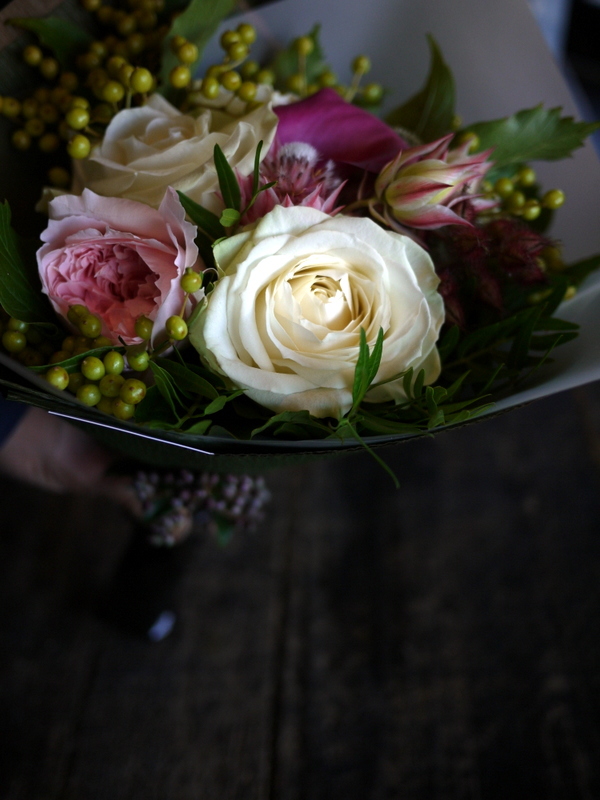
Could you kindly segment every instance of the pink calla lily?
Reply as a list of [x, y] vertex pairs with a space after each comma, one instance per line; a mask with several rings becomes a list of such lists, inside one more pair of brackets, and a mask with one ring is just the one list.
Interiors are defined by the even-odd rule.
[[354, 166], [376, 174], [402, 150], [407, 148], [407, 143], [387, 125], [369, 112], [347, 102], [332, 89], [324, 89], [297, 103], [278, 106], [274, 109], [278, 117], [277, 141], [282, 145], [291, 142], [306, 142], [317, 150], [322, 160]]

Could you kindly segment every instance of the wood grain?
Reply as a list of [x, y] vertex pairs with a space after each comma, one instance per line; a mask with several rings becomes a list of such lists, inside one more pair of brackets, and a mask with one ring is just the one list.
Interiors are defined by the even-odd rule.
[[[275, 496], [267, 521], [257, 533], [237, 537], [225, 548], [205, 536], [151, 563], [126, 557], [134, 528], [116, 507], [86, 499], [49, 496], [6, 480], [2, 481], [0, 559], [2, 657], [0, 661], [0, 795], [11, 800], [205, 799], [284, 800], [412, 798], [595, 798], [600, 796], [599, 538], [600, 389], [593, 385], [460, 430], [383, 451], [401, 481], [400, 492], [366, 455], [285, 470], [269, 477]], [[126, 631], [128, 614], [141, 602], [178, 611], [175, 632], [158, 644]], [[105, 597], [120, 582], [118, 602], [107, 622]]]

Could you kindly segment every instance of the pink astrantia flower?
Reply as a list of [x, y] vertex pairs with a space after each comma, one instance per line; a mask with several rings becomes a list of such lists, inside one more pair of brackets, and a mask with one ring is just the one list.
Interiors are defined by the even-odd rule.
[[[383, 168], [375, 183], [376, 198], [371, 205], [371, 211], [375, 217], [399, 231], [404, 226], [423, 229], [430, 229], [450, 225], [471, 225], [464, 204], [468, 206], [468, 211], [479, 211], [490, 206], [490, 202], [476, 196], [477, 190], [483, 177], [492, 165], [488, 158], [492, 151], [488, 150], [474, 155], [468, 155], [470, 142], [452, 149], [448, 148], [454, 134], [450, 134], [436, 141], [403, 150]], [[378, 211], [383, 204], [383, 212]]]
[[[263, 217], [277, 205], [287, 207], [298, 205], [314, 208], [328, 214], [332, 215], [341, 210], [341, 206], [336, 207], [336, 202], [344, 183], [336, 174], [333, 162], [329, 161], [323, 164], [319, 154], [313, 146], [304, 142], [293, 142], [271, 150], [261, 166], [260, 175], [263, 184], [274, 182], [275, 185], [260, 193], [252, 206], [243, 217], [242, 222], [246, 224]], [[251, 196], [252, 188], [252, 177], [243, 178], [237, 177], [242, 190], [242, 206], [246, 206]]]
[[81, 196], [63, 195], [49, 203], [50, 222], [40, 239], [45, 243], [38, 251], [38, 268], [43, 287], [57, 313], [66, 320], [69, 306], [81, 303], [102, 321], [102, 335], [117, 343], [119, 336], [128, 344], [140, 343], [141, 339], [135, 333], [135, 321], [142, 314], [154, 322], [153, 338], [161, 337], [167, 317], [180, 313], [185, 298], [179, 282], [186, 267], [195, 267], [198, 259], [198, 250], [194, 242], [196, 227], [185, 220], [185, 213], [174, 190], [168, 189], [158, 210], [132, 200], [103, 197], [85, 189]]

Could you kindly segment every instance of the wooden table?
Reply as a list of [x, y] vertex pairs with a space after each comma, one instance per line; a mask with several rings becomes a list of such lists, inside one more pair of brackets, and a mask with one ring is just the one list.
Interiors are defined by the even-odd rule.
[[[482, 423], [383, 451], [403, 484], [399, 492], [366, 454], [287, 469], [269, 478], [275, 497], [264, 525], [254, 534], [236, 537], [225, 547], [201, 535], [180, 549], [122, 564], [134, 527], [117, 507], [85, 498], [52, 496], [2, 480], [0, 553], [1, 631], [0, 795], [7, 800], [307, 800], [559, 798], [600, 798], [600, 537], [598, 487], [600, 456], [600, 387], [596, 386], [546, 400]], [[158, 643], [122, 629], [141, 602], [141, 612], [168, 606], [178, 613], [173, 633]]]

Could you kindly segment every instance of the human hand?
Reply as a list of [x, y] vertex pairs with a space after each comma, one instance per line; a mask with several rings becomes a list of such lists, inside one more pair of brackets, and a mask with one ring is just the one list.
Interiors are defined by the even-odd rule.
[[109, 496], [135, 514], [139, 513], [139, 504], [129, 478], [107, 475], [107, 471], [116, 459], [115, 455], [99, 445], [84, 432], [61, 419], [37, 408], [30, 408], [0, 449], [0, 471], [51, 492], [83, 492]]

